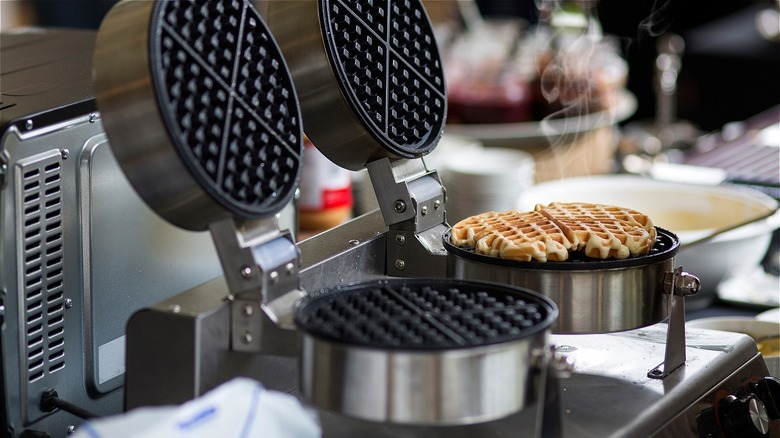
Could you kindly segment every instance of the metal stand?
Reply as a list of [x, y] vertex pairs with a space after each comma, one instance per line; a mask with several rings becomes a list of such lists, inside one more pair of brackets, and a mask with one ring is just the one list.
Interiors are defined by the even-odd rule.
[[664, 280], [664, 292], [669, 295], [669, 318], [664, 362], [652, 369], [647, 374], [649, 378], [662, 379], [666, 377], [675, 370], [685, 364], [686, 358], [685, 335], [685, 297], [696, 294], [700, 288], [699, 279], [682, 271], [682, 267], [677, 267], [674, 271], [667, 274]]
[[[232, 219], [223, 220], [210, 225], [211, 234], [218, 252], [230, 293], [228, 299], [231, 303], [231, 349], [242, 352], [278, 354], [295, 354], [289, 349], [296, 344], [291, 310], [296, 300], [304, 296], [305, 292], [299, 287], [299, 257], [297, 248], [289, 232], [279, 230], [275, 217], [244, 222], [239, 225]], [[289, 329], [289, 342], [279, 338], [279, 333], [286, 332], [276, 328]], [[274, 336], [268, 335], [273, 330]]]
[[447, 196], [436, 171], [427, 169], [422, 159], [393, 161], [385, 158], [366, 164], [385, 223], [389, 227], [386, 266], [387, 275], [407, 277], [446, 277], [446, 252], [441, 241], [441, 237], [447, 229], [445, 204]]

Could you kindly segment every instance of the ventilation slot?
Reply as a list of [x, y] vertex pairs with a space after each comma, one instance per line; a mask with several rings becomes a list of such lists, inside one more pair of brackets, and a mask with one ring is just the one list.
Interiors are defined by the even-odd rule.
[[63, 245], [62, 170], [60, 155], [53, 155], [22, 166], [21, 196], [17, 211], [23, 212], [18, 223], [21, 229], [23, 254], [20, 260], [19, 272], [23, 279], [24, 315], [24, 353], [27, 382], [39, 382], [49, 375], [65, 368], [65, 352], [64, 329], [65, 325], [63, 277], [64, 259]]

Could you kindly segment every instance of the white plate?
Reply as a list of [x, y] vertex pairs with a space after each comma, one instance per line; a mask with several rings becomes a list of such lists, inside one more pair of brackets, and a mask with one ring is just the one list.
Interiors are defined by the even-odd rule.
[[761, 313], [756, 316], [756, 319], [762, 321], [766, 321], [780, 323], [780, 307], [768, 310]]
[[549, 120], [541, 122], [536, 121], [532, 122], [497, 124], [447, 124], [447, 133], [462, 135], [486, 142], [516, 140], [520, 139], [529, 140], [545, 140], [549, 137], [584, 132], [607, 126], [613, 125], [624, 120], [633, 115], [637, 107], [636, 97], [625, 89], [620, 94], [615, 107], [610, 110], [588, 114], [583, 116]]

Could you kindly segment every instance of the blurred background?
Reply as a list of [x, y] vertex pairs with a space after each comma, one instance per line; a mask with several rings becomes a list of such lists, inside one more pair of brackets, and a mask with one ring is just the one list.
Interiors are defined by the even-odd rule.
[[[438, 170], [448, 191], [448, 222], [486, 211], [518, 208], [518, 196], [544, 190], [544, 183], [570, 178], [625, 174], [696, 185], [750, 189], [765, 197], [771, 213], [780, 194], [780, 0], [712, 0], [705, 2], [672, 0], [423, 0], [433, 23], [445, 69], [448, 91], [448, 123], [444, 138], [425, 163]], [[310, 147], [306, 159], [320, 164], [305, 166], [299, 208], [302, 237], [309, 236], [378, 207], [367, 172], [351, 172], [338, 168]], [[739, 303], [778, 306], [780, 299], [780, 246], [775, 218], [752, 231], [762, 237], [745, 248], [761, 257], [762, 268], [727, 266], [724, 257], [713, 271], [720, 274], [704, 288], [702, 305], [711, 303], [718, 287], [733, 274], [745, 284], [723, 286], [720, 296]], [[115, 0], [1, 0], [0, 29], [8, 33], [29, 25], [96, 29]], [[679, 210], [654, 212], [646, 204], [627, 205], [651, 214], [690, 219], [688, 223], [661, 224], [677, 232], [725, 229], [751, 218], [734, 216], [735, 223], [713, 223], [710, 219], [730, 217], [718, 207], [737, 208], [727, 202], [695, 207], [679, 190], [657, 205], [677, 205]], [[335, 209], [306, 201], [320, 190], [332, 189], [336, 181], [340, 191], [352, 190]], [[718, 237], [726, 252], [746, 238], [744, 234]], [[572, 182], [566, 182], [566, 193], [577, 193]], [[499, 166], [473, 166], [491, 160]], [[266, 1], [256, 2], [262, 12]]]

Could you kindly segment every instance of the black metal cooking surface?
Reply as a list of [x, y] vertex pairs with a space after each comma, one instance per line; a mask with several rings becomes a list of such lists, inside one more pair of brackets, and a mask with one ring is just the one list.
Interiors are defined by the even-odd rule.
[[429, 350], [473, 347], [517, 340], [544, 330], [551, 326], [557, 316], [557, 309], [552, 301], [542, 295], [515, 287], [485, 283], [436, 279], [392, 279], [327, 290], [307, 298], [296, 308], [295, 319], [299, 328], [311, 335], [333, 341], [374, 348], [410, 350]]
[[282, 209], [293, 196], [301, 172], [302, 133], [300, 112], [291, 77], [280, 51], [257, 11], [248, 0], [173, 0], [156, 2], [153, 12], [150, 36], [151, 69], [159, 107], [173, 143], [185, 164], [202, 187], [222, 205], [236, 215], [255, 218], [270, 215]]
[[423, 155], [434, 148], [443, 131], [446, 114], [446, 93], [443, 69], [431, 26], [420, 0], [324, 0], [319, 3], [324, 40], [342, 91], [363, 125], [384, 148], [398, 155], [409, 158]]
[[449, 253], [462, 258], [480, 263], [524, 269], [549, 270], [594, 270], [627, 268], [653, 264], [673, 258], [679, 250], [680, 242], [678, 237], [670, 231], [656, 227], [657, 236], [655, 244], [647, 255], [632, 257], [624, 259], [597, 259], [585, 256], [582, 252], [570, 252], [567, 261], [549, 261], [545, 262], [508, 260], [476, 253], [475, 249], [470, 247], [453, 245], [450, 240], [451, 229], [444, 233], [443, 238], [444, 247]]

